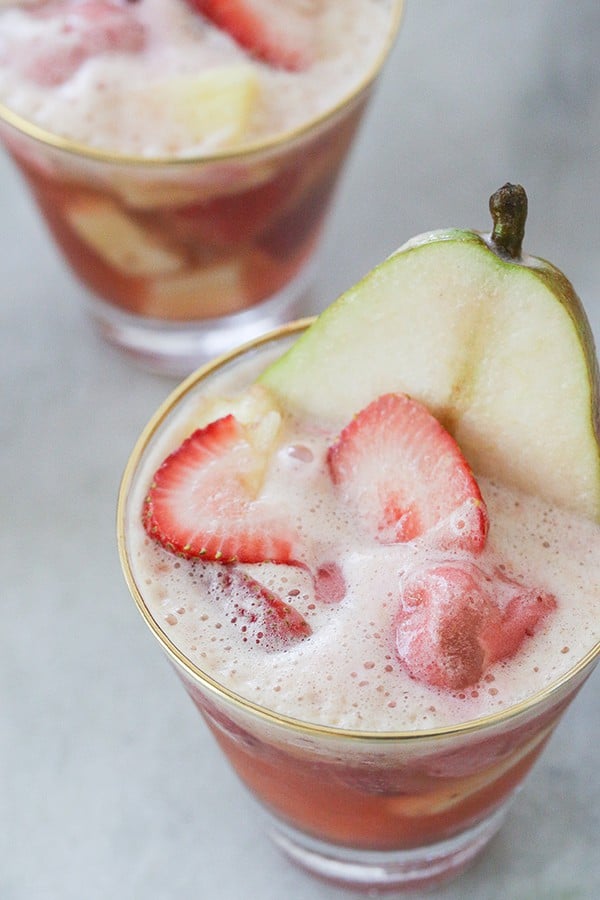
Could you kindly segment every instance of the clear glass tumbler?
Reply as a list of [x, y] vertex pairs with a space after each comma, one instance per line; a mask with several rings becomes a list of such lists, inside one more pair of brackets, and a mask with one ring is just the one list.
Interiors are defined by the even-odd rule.
[[0, 137], [26, 179], [53, 236], [71, 268], [89, 290], [84, 299], [99, 334], [153, 370], [183, 376], [208, 359], [303, 313], [321, 229], [345, 160], [375, 82], [393, 44], [401, 19], [403, 0], [390, 0], [389, 32], [376, 61], [357, 87], [332, 108], [294, 130], [245, 148], [197, 158], [136, 158], [105, 152], [67, 140], [27, 121], [0, 103]]
[[139, 610], [180, 677], [186, 689], [238, 776], [269, 813], [271, 839], [296, 863], [325, 880], [354, 889], [373, 891], [428, 888], [457, 875], [475, 858], [501, 826], [514, 795], [542, 751], [561, 716], [599, 660], [600, 642], [595, 645], [562, 676], [521, 703], [477, 719], [447, 727], [399, 732], [362, 732], [318, 725], [284, 716], [239, 696], [191, 661], [171, 640], [164, 624], [154, 618], [144, 596], [146, 586], [133, 561], [128, 522], [140, 514], [144, 488], [139, 474], [158, 437], [172, 427], [182, 429], [176, 418], [183, 402], [210, 389], [211, 380], [241, 363], [260, 365], [264, 354], [280, 353], [309, 323], [304, 319], [262, 337], [200, 369], [180, 385], [157, 412], [140, 437], [124, 473], [118, 503], [118, 545], [125, 577]]

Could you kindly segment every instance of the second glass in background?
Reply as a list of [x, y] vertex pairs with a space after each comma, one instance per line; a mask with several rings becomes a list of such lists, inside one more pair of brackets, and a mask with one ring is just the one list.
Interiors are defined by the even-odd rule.
[[372, 69], [366, 72], [358, 87], [334, 107], [300, 127], [244, 149], [191, 158], [138, 158], [110, 153], [76, 143], [49, 132], [0, 106], [0, 136], [24, 175], [59, 247], [76, 275], [88, 289], [84, 299], [96, 329], [107, 340], [153, 370], [175, 375], [185, 375], [199, 364], [303, 312], [315, 262], [315, 253], [334, 189], [377, 76], [386, 59], [399, 26], [402, 3], [393, 1], [389, 8], [389, 32]]

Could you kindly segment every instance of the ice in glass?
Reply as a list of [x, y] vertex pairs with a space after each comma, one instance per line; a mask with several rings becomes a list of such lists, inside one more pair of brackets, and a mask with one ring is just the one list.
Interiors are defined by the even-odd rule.
[[401, 4], [395, 0], [300, 0], [285, 4], [247, 0], [230, 3], [177, 0], [14, 0], [0, 9], [0, 135], [22, 171], [66, 260], [90, 291], [87, 304], [100, 333], [155, 369], [185, 375], [197, 364], [289, 318], [301, 309], [319, 236], [332, 194], [375, 78], [385, 60], [398, 26]]

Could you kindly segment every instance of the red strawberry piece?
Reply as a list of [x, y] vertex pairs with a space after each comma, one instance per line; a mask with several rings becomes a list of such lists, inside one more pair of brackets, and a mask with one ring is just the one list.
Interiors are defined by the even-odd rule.
[[527, 636], [533, 636], [540, 622], [557, 607], [556, 597], [546, 592], [525, 587], [497, 571], [493, 583], [494, 594], [502, 610], [502, 628], [489, 640], [490, 652], [494, 659], [509, 658], [515, 654]]
[[184, 557], [226, 562], [235, 561], [250, 563], [268, 561], [294, 563], [293, 537], [287, 528], [268, 514], [260, 511], [256, 496], [265, 466], [264, 452], [252, 443], [248, 429], [231, 413], [194, 432], [162, 464], [156, 472], [144, 503], [143, 524], [148, 534], [168, 550]]
[[288, 207], [301, 174], [297, 167], [286, 169], [269, 181], [236, 193], [221, 195], [199, 203], [177, 208], [168, 212], [167, 217], [173, 224], [177, 234], [194, 246], [200, 241], [218, 248], [236, 247], [253, 241], [270, 227], [272, 220]]
[[501, 625], [501, 614], [480, 584], [483, 579], [473, 565], [467, 569], [447, 565], [423, 571], [405, 580], [403, 584], [401, 609], [398, 615], [396, 633], [396, 644], [398, 655], [413, 678], [431, 685], [448, 689], [461, 689], [478, 681], [491, 661], [487, 646], [488, 640]]
[[302, 615], [292, 606], [283, 600], [264, 585], [244, 572], [232, 566], [224, 566], [219, 574], [221, 599], [230, 622], [240, 629], [244, 641], [250, 641], [268, 651], [278, 650], [304, 639], [312, 633], [310, 627]]
[[191, 6], [208, 18], [220, 28], [228, 32], [235, 41], [260, 59], [276, 67], [297, 71], [307, 68], [313, 62], [316, 37], [317, 13], [321, 0], [245, 0], [188, 0]]
[[548, 593], [528, 589], [498, 574], [487, 575], [476, 565], [466, 562], [458, 564], [448, 563], [418, 572], [405, 578], [402, 585], [401, 607], [396, 621], [396, 646], [399, 657], [412, 677], [433, 686], [451, 690], [461, 690], [478, 682], [491, 664], [514, 655], [527, 637], [532, 635], [540, 623], [556, 606], [556, 600]]
[[329, 201], [337, 181], [338, 169], [328, 173], [316, 183], [308, 188], [305, 194], [295, 202], [285, 214], [277, 218], [262, 235], [259, 242], [261, 247], [276, 259], [287, 260], [294, 257], [312, 237], [316, 236], [328, 210]]
[[43, 46], [36, 44], [32, 47], [20, 46], [19, 52], [24, 53], [23, 70], [25, 76], [41, 85], [50, 86], [62, 84], [88, 59], [101, 53], [110, 52], [136, 53], [144, 49], [146, 38], [146, 28], [136, 17], [133, 8], [119, 5], [108, 0], [89, 0], [78, 4], [47, 4], [33, 11], [33, 15], [39, 18], [52, 18], [60, 21], [61, 27], [51, 35]]
[[314, 577], [315, 598], [321, 603], [330, 604], [340, 603], [344, 599], [346, 592], [346, 584], [341, 570], [337, 563], [332, 562], [323, 564], [318, 568]]
[[431, 531], [438, 546], [479, 552], [485, 544], [488, 527], [487, 511], [477, 483], [455, 440], [423, 405], [403, 394], [386, 394], [378, 398], [361, 411], [343, 431], [328, 452], [327, 460], [331, 476], [344, 501], [357, 511], [371, 533], [382, 543], [407, 542]]

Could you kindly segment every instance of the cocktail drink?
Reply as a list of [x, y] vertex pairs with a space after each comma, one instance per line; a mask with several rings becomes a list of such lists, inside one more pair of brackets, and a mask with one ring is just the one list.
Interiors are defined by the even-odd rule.
[[[237, 773], [272, 816], [271, 837], [294, 861], [328, 880], [359, 888], [426, 887], [461, 872], [500, 827], [515, 792], [544, 747], [562, 713], [592, 670], [600, 651], [600, 547], [597, 518], [598, 456], [572, 418], [567, 430], [588, 462], [571, 464], [570, 503], [557, 496], [534, 437], [512, 474], [495, 458], [495, 478], [471, 449], [474, 440], [496, 453], [490, 434], [502, 423], [505, 386], [493, 383], [497, 417], [484, 416], [473, 365], [462, 383], [470, 405], [452, 399], [438, 408], [430, 361], [414, 376], [414, 353], [406, 377], [398, 371], [416, 341], [421, 351], [433, 325], [440, 284], [461, 328], [476, 310], [474, 340], [482, 366], [493, 365], [497, 330], [489, 327], [475, 281], [491, 293], [497, 310], [520, 295], [518, 285], [525, 278], [529, 319], [545, 311], [545, 343], [560, 381], [593, 358], [571, 341], [574, 308], [553, 320], [547, 279], [537, 288], [522, 258], [501, 255], [506, 220], [493, 240], [465, 232], [430, 233], [387, 261], [315, 321], [290, 324], [197, 371], [174, 392], [144, 430], [126, 470], [118, 503], [119, 545], [126, 578], [140, 610]], [[531, 448], [541, 481], [532, 493], [518, 484]], [[371, 353], [389, 333], [401, 360]], [[562, 407], [551, 368], [546, 373], [555, 413]], [[479, 462], [475, 475], [451, 429]], [[578, 406], [577, 393], [587, 389], [571, 377], [570, 407]], [[544, 402], [536, 392], [537, 414], [528, 417], [533, 434]], [[359, 347], [365, 355], [352, 370], [347, 364]], [[579, 335], [588, 327], [577, 308]], [[518, 411], [513, 410], [510, 429], [518, 431]], [[439, 327], [452, 344], [448, 320]], [[410, 330], [406, 313], [416, 303]]]
[[185, 375], [199, 363], [297, 314], [305, 302], [316, 246], [338, 177], [373, 85], [395, 37], [401, 13], [401, 0], [310, 1], [285, 4], [240, 0], [236, 4], [186, 0], [40, 0], [31, 4], [16, 0], [0, 10], [0, 136], [28, 182], [53, 235], [74, 272], [91, 291], [86, 303], [97, 327], [107, 339], [155, 369]]

